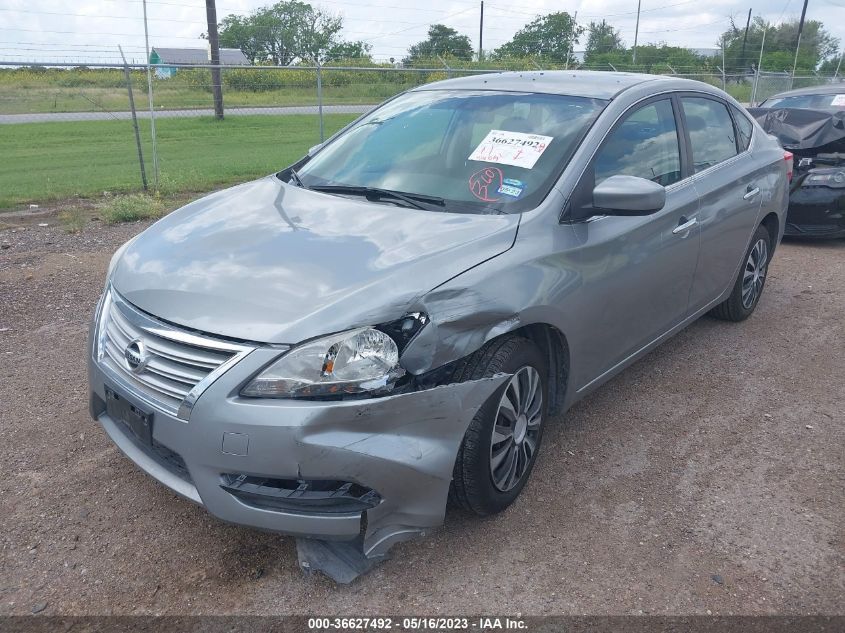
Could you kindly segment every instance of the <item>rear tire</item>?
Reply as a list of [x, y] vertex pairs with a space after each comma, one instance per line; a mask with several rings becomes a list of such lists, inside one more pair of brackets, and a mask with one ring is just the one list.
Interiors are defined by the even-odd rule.
[[523, 337], [509, 336], [488, 343], [456, 371], [455, 381], [475, 380], [501, 373], [513, 374], [511, 378], [481, 407], [469, 425], [457, 455], [450, 492], [450, 502], [482, 516], [502, 511], [515, 501], [528, 479], [535, 463], [542, 439], [543, 423], [547, 414], [548, 373], [546, 360], [534, 343]]
[[743, 264], [739, 272], [730, 296], [723, 302], [710, 311], [711, 316], [724, 320], [736, 322], [743, 321], [753, 313], [762, 294], [766, 279], [770, 255], [772, 251], [771, 237], [766, 227], [760, 225], [756, 230], [743, 260]]

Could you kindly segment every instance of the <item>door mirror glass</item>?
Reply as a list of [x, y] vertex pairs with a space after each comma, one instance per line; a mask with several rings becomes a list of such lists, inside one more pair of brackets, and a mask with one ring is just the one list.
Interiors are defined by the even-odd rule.
[[597, 213], [601, 213], [605, 215], [623, 215], [627, 216], [648, 215], [660, 210], [664, 207], [666, 199], [666, 192], [664, 187], [656, 182], [635, 176], [621, 175], [614, 175], [600, 182], [593, 190], [593, 205]]

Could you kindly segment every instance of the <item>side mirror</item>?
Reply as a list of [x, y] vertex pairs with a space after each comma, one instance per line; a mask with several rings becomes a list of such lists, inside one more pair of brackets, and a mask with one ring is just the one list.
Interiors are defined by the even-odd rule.
[[608, 215], [632, 216], [647, 215], [657, 212], [665, 206], [666, 192], [663, 186], [655, 182], [638, 177], [625, 175], [614, 175], [604, 180], [593, 189], [593, 205], [596, 211]]
[[319, 143], [319, 144], [313, 146], [308, 149], [307, 154], [308, 157], [312, 157], [315, 154], [323, 147], [323, 143]]

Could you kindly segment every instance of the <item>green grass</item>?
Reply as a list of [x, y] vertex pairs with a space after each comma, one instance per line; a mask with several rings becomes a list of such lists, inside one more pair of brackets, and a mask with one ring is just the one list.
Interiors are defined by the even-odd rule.
[[[121, 87], [39, 87], [22, 90], [14, 86], [0, 84], [0, 114], [17, 114], [63, 112], [113, 112], [129, 110], [127, 91]], [[223, 92], [225, 109], [252, 107], [313, 106], [317, 104], [316, 90], [313, 86], [307, 87], [295, 86], [260, 92], [229, 90]], [[325, 86], [323, 100], [325, 105], [376, 104], [416, 84], [375, 84], [335, 87]], [[202, 89], [181, 86], [155, 88], [155, 109], [186, 109], [213, 108], [212, 93]], [[134, 92], [136, 107], [140, 110], [148, 110], [147, 95], [136, 86]]]
[[[75, 197], [102, 198], [104, 193], [129, 192], [141, 190], [140, 172], [131, 121], [104, 121], [66, 122], [3, 125], [0, 129], [0, 151], [4, 164], [0, 174], [0, 209], [35, 202], [45, 202]], [[232, 116], [220, 122], [208, 117], [159, 119], [156, 124], [161, 190], [167, 194], [189, 191], [204, 191], [214, 187], [247, 180], [275, 171], [293, 162], [319, 140], [318, 118], [312, 115], [264, 116]], [[140, 121], [148, 178], [152, 184], [152, 159], [148, 121]], [[356, 116], [332, 114], [324, 117], [326, 135], [331, 134]]]

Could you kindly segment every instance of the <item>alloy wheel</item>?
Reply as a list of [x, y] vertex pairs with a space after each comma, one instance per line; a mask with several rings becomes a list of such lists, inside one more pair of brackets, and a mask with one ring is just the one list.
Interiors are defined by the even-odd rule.
[[767, 271], [768, 259], [768, 248], [765, 240], [759, 239], [754, 245], [748, 257], [743, 275], [742, 290], [742, 302], [744, 308], [749, 309], [754, 305], [762, 291]]
[[506, 492], [514, 488], [526, 473], [536, 452], [542, 419], [543, 403], [543, 392], [540, 374], [536, 369], [526, 365], [516, 372], [510, 380], [502, 396], [497, 409], [490, 448], [490, 470], [493, 482], [498, 490]]

